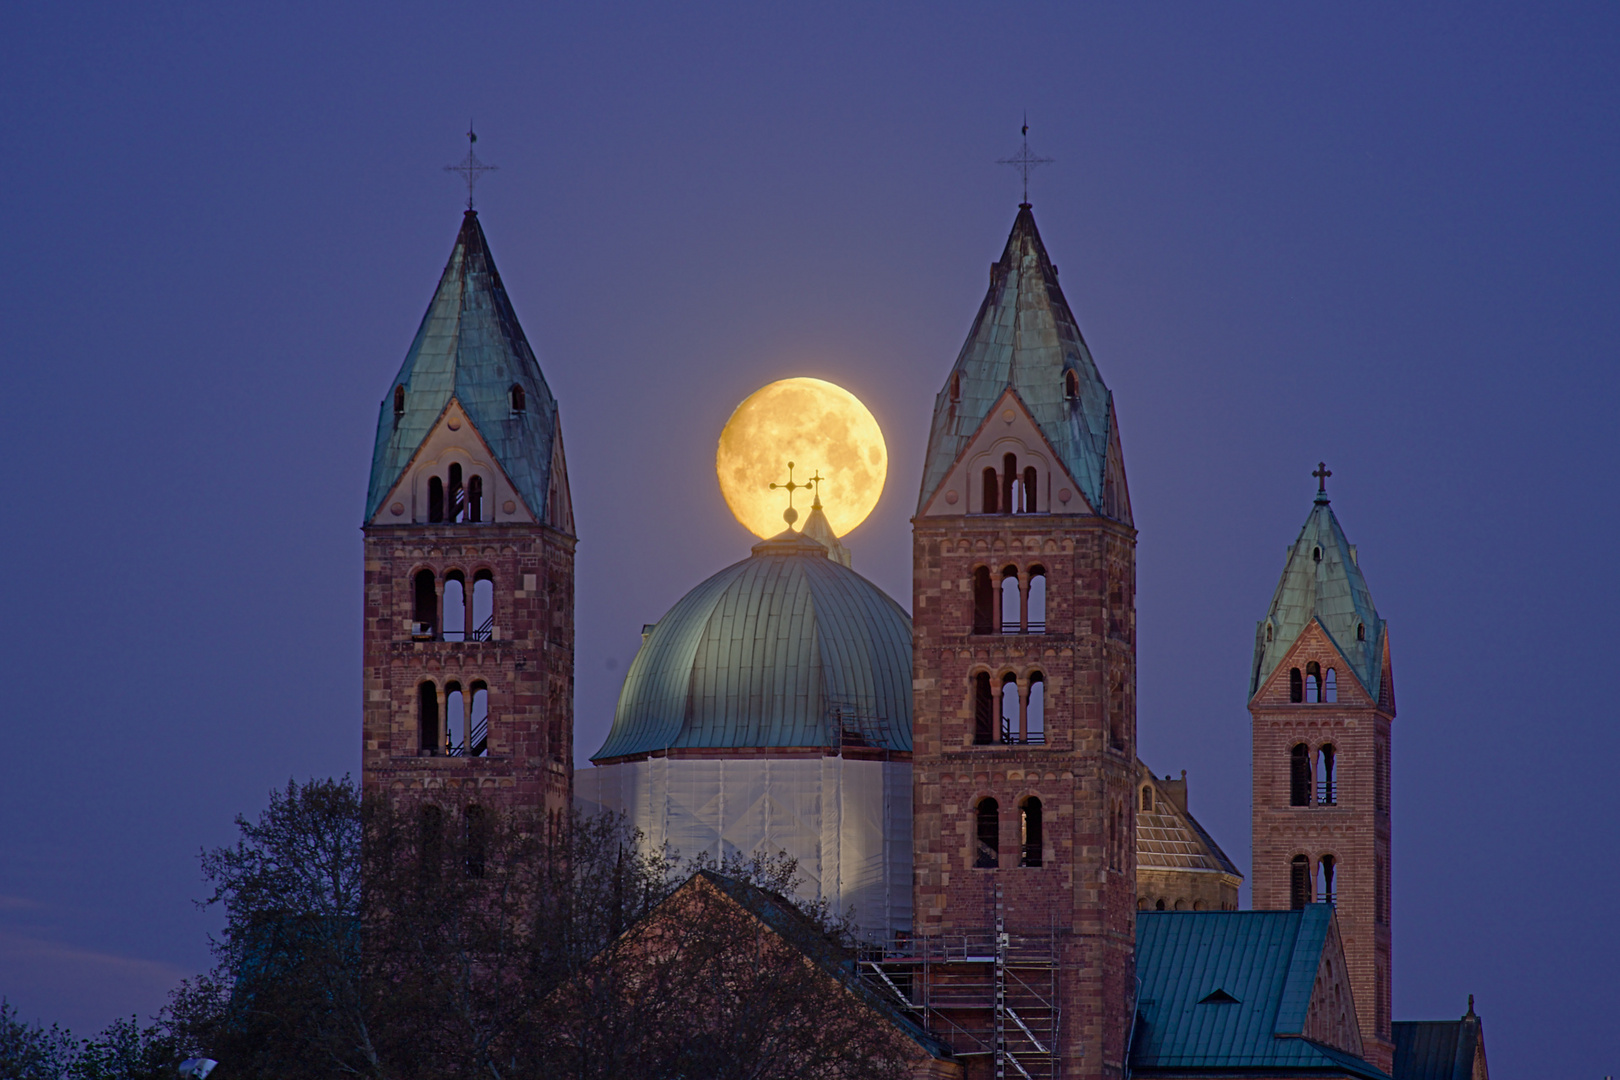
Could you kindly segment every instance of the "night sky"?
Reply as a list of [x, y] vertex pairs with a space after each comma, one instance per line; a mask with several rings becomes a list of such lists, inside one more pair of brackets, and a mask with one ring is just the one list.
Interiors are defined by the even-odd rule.
[[1620, 6], [1015, 5], [624, 7], [361, 5], [16, 5], [0, 12], [0, 408], [4, 408], [6, 757], [0, 788], [0, 989], [24, 1014], [91, 1032], [118, 1014], [153, 1014], [175, 981], [210, 964], [196, 857], [287, 780], [359, 770], [362, 511], [376, 415], [450, 253], [466, 192], [442, 167], [463, 157], [469, 116], [494, 172], [478, 186], [479, 211], [502, 275], [561, 408], [578, 529], [577, 760], [600, 747], [638, 633], [702, 578], [745, 555], [751, 538], [726, 512], [713, 475], [714, 441], [736, 402], [771, 379], [807, 374], [846, 385], [873, 409], [889, 440], [890, 482], [874, 516], [847, 538], [858, 570], [910, 607], [910, 528], [931, 406], [969, 327], [1016, 212], [1018, 127], [1027, 108], [1032, 150], [1057, 159], [1031, 179], [1036, 218], [1118, 410], [1139, 537], [1140, 748], [1157, 773], [1189, 771], [1192, 809], [1241, 867], [1248, 868], [1250, 778], [1247, 682], [1255, 632], [1327, 460], [1331, 495], [1391, 634], [1399, 716], [1394, 725], [1394, 1017], [1456, 1018], [1474, 993], [1498, 1076], [1617, 1073], [1616, 673], [1616, 343], [1620, 338]]

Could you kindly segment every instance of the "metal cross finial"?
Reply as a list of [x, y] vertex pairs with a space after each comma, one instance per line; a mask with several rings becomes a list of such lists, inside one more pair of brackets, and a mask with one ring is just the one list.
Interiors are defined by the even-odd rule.
[[811, 477], [807, 478], [806, 486], [815, 485], [813, 499], [813, 509], [821, 507], [819, 496], [819, 483], [825, 479], [818, 475], [820, 474], [818, 469]]
[[1311, 475], [1319, 480], [1318, 496], [1325, 496], [1325, 480], [1333, 475], [1331, 471], [1327, 469], [1324, 462], [1319, 462], [1317, 470], [1313, 471]]
[[458, 164], [444, 166], [446, 171], [463, 173], [468, 190], [467, 207], [469, 211], [473, 209], [473, 192], [477, 181], [483, 173], [497, 170], [498, 166], [484, 164], [476, 155], [472, 146], [478, 140], [470, 120], [467, 135], [469, 142], [469, 149], [466, 158]]
[[788, 492], [789, 506], [783, 513], [783, 518], [790, 528], [797, 519], [798, 515], [792, 504], [795, 491], [810, 488], [811, 483], [795, 483], [793, 479], [794, 462], [790, 461], [786, 463], [789, 470], [790, 478], [788, 482], [781, 484], [773, 482], [769, 484], [770, 490], [784, 489]]
[[1023, 206], [1029, 205], [1028, 186], [1030, 171], [1042, 165], [1052, 163], [1054, 159], [1032, 155], [1028, 145], [1027, 134], [1029, 129], [1026, 111], [1021, 131], [1023, 142], [1020, 153], [1016, 156], [998, 160], [998, 163], [1013, 166], [1020, 171], [1023, 181]]

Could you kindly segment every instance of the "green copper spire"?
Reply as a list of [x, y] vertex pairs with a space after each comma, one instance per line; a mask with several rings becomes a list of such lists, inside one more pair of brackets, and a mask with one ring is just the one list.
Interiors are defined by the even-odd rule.
[[918, 508], [927, 504], [1006, 388], [1013, 388], [1093, 508], [1102, 508], [1113, 417], [1112, 401], [1058, 283], [1058, 275], [1038, 234], [1030, 205], [1021, 204], [1001, 259], [992, 266], [988, 291], [944, 389], [936, 399]]
[[1313, 619], [1317, 620], [1374, 701], [1379, 699], [1385, 625], [1376, 610], [1355, 554], [1331, 508], [1321, 483], [1308, 518], [1291, 549], [1267, 615], [1258, 625], [1250, 692], [1251, 698], [1268, 678]]
[[537, 520], [544, 520], [558, 426], [557, 406], [512, 307], [475, 212], [468, 210], [435, 294], [401, 368], [381, 404], [365, 516], [370, 522], [453, 397], [458, 401]]

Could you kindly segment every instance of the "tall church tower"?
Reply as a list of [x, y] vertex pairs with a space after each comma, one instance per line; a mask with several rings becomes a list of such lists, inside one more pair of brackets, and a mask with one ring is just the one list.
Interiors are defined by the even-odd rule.
[[1387, 1072], [1393, 1067], [1390, 1010], [1391, 966], [1390, 895], [1390, 738], [1395, 709], [1387, 628], [1376, 610], [1351, 545], [1328, 503], [1325, 466], [1318, 466], [1319, 488], [1312, 510], [1292, 547], [1267, 615], [1258, 625], [1249, 703], [1253, 726], [1253, 904], [1257, 910], [1300, 908], [1314, 901], [1336, 903], [1357, 1017], [1368, 1059]]
[[381, 404], [365, 516], [363, 783], [366, 793], [423, 794], [431, 800], [564, 811], [571, 805], [575, 536], [557, 407], [513, 310], [475, 212], [468, 209], [440, 283], [402, 366]]
[[[988, 294], [936, 404], [914, 526], [914, 927], [919, 943], [1004, 929], [1003, 958], [983, 978], [999, 980], [989, 1028], [964, 1012], [950, 1020], [971, 1075], [1121, 1076], [1134, 991], [1135, 537], [1114, 409], [1025, 203], [1021, 204], [1002, 257], [991, 265]], [[1027, 989], [1050, 978], [1056, 1002], [1033, 991], [1014, 1025], [1001, 962], [1037, 961], [1041, 940], [1051, 941], [1052, 969], [1017, 981]], [[964, 974], [958, 1001], [977, 992]], [[1051, 1016], [1052, 1031], [1029, 1019]]]

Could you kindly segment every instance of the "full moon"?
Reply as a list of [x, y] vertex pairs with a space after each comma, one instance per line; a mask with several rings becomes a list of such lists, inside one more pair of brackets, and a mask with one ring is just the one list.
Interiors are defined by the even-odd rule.
[[[776, 535], [788, 527], [782, 513], [788, 508], [787, 492], [769, 486], [789, 482], [789, 461], [794, 462], [793, 480], [802, 485], [809, 476], [819, 473], [821, 506], [834, 533], [842, 537], [859, 525], [877, 504], [886, 478], [888, 450], [875, 417], [858, 398], [840, 386], [814, 378], [800, 377], [776, 381], [754, 392], [738, 405], [721, 433], [716, 454], [716, 469], [722, 493], [736, 520], [761, 538]], [[793, 502], [801, 526], [808, 514], [814, 492], [795, 492]]]

